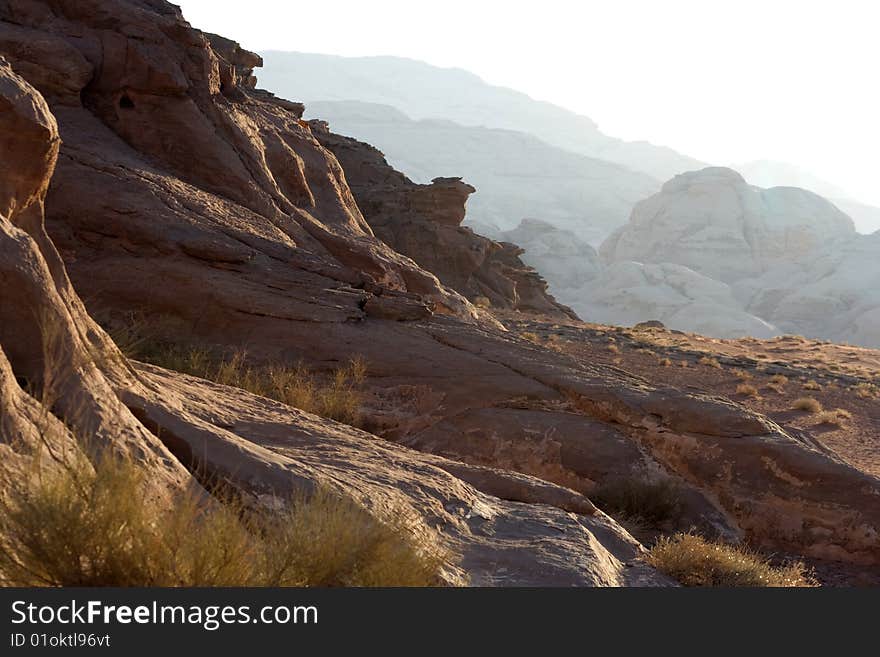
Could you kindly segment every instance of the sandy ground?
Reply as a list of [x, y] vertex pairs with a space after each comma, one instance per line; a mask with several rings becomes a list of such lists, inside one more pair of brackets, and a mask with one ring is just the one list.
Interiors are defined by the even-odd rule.
[[[621, 328], [578, 322], [559, 323], [513, 313], [499, 317], [511, 330], [532, 341], [586, 362], [612, 365], [652, 382], [725, 397], [767, 416], [785, 427], [807, 431], [853, 466], [880, 478], [880, 351], [789, 336], [768, 340], [746, 339], [722, 340], [655, 327]], [[862, 567], [812, 560], [807, 563], [824, 586], [880, 586], [880, 567]], [[800, 398], [815, 399], [822, 411], [807, 411], [794, 408]], [[650, 545], [651, 536], [641, 536]], [[786, 555], [774, 555], [783, 561]]]
[[[720, 340], [658, 328], [635, 329], [580, 323], [561, 324], [509, 315], [504, 319], [509, 328], [538, 343], [590, 362], [613, 365], [653, 382], [727, 397], [749, 408], [766, 415], [784, 426], [808, 431], [853, 466], [880, 477], [880, 350], [825, 343], [796, 336], [786, 336], [770, 340]], [[796, 410], [794, 403], [803, 397], [818, 401], [823, 411]]]

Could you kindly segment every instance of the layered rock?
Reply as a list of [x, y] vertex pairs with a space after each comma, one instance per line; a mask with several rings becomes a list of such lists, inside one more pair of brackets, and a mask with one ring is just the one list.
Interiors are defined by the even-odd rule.
[[[585, 283], [581, 301], [571, 303], [579, 313], [596, 321], [632, 322], [659, 318], [672, 327], [722, 337], [761, 336], [785, 332], [870, 346], [879, 346], [878, 309], [880, 305], [876, 282], [880, 276], [880, 244], [875, 236], [856, 235], [851, 219], [828, 201], [806, 190], [782, 187], [762, 189], [748, 185], [738, 173], [728, 169], [707, 169], [682, 175], [668, 182], [660, 193], [635, 206], [630, 222], [605, 241], [600, 252], [608, 268], [602, 277]], [[622, 279], [620, 272], [643, 272], [638, 281]], [[593, 307], [597, 302], [609, 312]], [[669, 272], [677, 272], [675, 282]]]
[[461, 175], [478, 190], [468, 204], [468, 223], [503, 230], [515, 228], [523, 218], [538, 217], [560, 228], [574, 231], [586, 241], [598, 245], [611, 231], [624, 223], [636, 203], [659, 189], [660, 181], [614, 163], [575, 152], [568, 146], [552, 146], [527, 131], [518, 132], [454, 123], [448, 118], [414, 121], [394, 107], [358, 102], [315, 102], [307, 104], [306, 116], [327, 120], [334, 131], [371, 143], [380, 149], [392, 165], [419, 183], [427, 183], [438, 175]]
[[[880, 562], [880, 483], [777, 425], [728, 401], [650, 385], [619, 370], [578, 362], [511, 335], [422, 268], [377, 238], [358, 206], [337, 158], [320, 144], [294, 104], [251, 90], [250, 58], [191, 29], [165, 1], [9, 2], [0, 5], [0, 18], [47, 48], [22, 59], [48, 96], [64, 142], [46, 202], [47, 220], [78, 292], [96, 309], [175, 319], [180, 338], [223, 348], [245, 347], [253, 361], [306, 364], [331, 371], [355, 355], [366, 359], [368, 375], [365, 433], [249, 395], [143, 365], [75, 368], [66, 379], [75, 390], [87, 386], [92, 400], [169, 482], [186, 476], [180, 464], [197, 465], [257, 495], [329, 485], [360, 499], [380, 516], [402, 506], [463, 555], [462, 568], [476, 584], [635, 584], [667, 581], [637, 563], [641, 547], [585, 498], [605, 481], [663, 476], [681, 485], [692, 524], [775, 549], [865, 563]], [[3, 347], [15, 374], [3, 377], [4, 398], [24, 399], [21, 385], [39, 377], [37, 330], [8, 330], [34, 300], [44, 299], [69, 321], [72, 345], [107, 340], [79, 306], [46, 237], [35, 237], [54, 282], [22, 295], [36, 269], [16, 249], [28, 240], [12, 230], [1, 252], [15, 283], [3, 292]], [[34, 54], [78, 50], [84, 87], [58, 87], [57, 58]], [[7, 212], [38, 236], [39, 217], [18, 199]], [[24, 423], [34, 404], [12, 410]], [[30, 91], [24, 106], [41, 104]], [[13, 125], [6, 134], [26, 134]]]
[[321, 143], [337, 156], [346, 173], [346, 179], [364, 216], [377, 236], [397, 251], [411, 258], [423, 268], [436, 274], [443, 283], [472, 300], [487, 299], [492, 307], [540, 313], [550, 316], [573, 316], [569, 310], [560, 306], [547, 292], [547, 284], [536, 271], [526, 266], [518, 257], [523, 253], [517, 246], [488, 239], [461, 225], [465, 218], [465, 204], [475, 189], [458, 178], [436, 178], [428, 185], [417, 184], [389, 166], [381, 152], [368, 144], [330, 132], [326, 121], [312, 120], [313, 132]]
[[637, 560], [644, 549], [621, 528], [576, 492], [521, 475], [465, 466], [380, 442], [373, 436], [237, 391], [146, 366], [132, 367], [89, 316], [68, 281], [65, 268], [43, 226], [43, 201], [60, 145], [56, 123], [43, 98], [0, 59], [0, 156], [4, 165], [0, 181], [0, 401], [0, 452], [3, 458], [2, 478], [31, 476], [27, 463], [45, 450], [59, 463], [84, 449], [107, 448], [127, 455], [149, 470], [150, 501], [157, 504], [176, 491], [197, 485], [183, 465], [222, 479], [259, 498], [306, 492], [320, 485], [354, 497], [379, 518], [404, 512], [418, 521], [413, 531], [426, 534], [425, 540], [439, 540], [461, 557], [444, 575], [448, 582], [487, 585], [667, 585], [671, 582]]
[[603, 244], [600, 253], [606, 262], [634, 261], [652, 263], [668, 262], [685, 266], [711, 278], [729, 283], [748, 277], [757, 276], [782, 263], [804, 262], [833, 241], [851, 238], [855, 233], [852, 220], [825, 199], [805, 190], [794, 188], [761, 189], [748, 185], [740, 174], [730, 169], [708, 168], [676, 176], [664, 185], [661, 192], [637, 204], [628, 222]]

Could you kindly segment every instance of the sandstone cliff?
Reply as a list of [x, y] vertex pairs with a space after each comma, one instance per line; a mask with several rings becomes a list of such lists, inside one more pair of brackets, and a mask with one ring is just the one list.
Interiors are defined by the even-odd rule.
[[[16, 445], [40, 404], [22, 390], [45, 378], [45, 323], [31, 319], [50, 313], [64, 320], [64, 383], [97, 420], [84, 430], [129, 447], [171, 486], [192, 484], [183, 466], [205, 469], [233, 485], [261, 495], [325, 484], [353, 496], [379, 516], [403, 505], [463, 557], [451, 580], [485, 584], [660, 584], [668, 582], [638, 561], [643, 548], [615, 522], [594, 508], [587, 497], [606, 481], [660, 477], [675, 481], [684, 492], [687, 522], [708, 531], [799, 554], [863, 563], [880, 562], [880, 481], [846, 464], [808, 439], [724, 399], [657, 387], [624, 372], [553, 352], [510, 334], [427, 271], [374, 235], [337, 159], [300, 118], [301, 106], [255, 90], [252, 68], [259, 60], [231, 43], [191, 29], [174, 6], [160, 0], [10, 0], [0, 5], [3, 52], [48, 102], [8, 69], [4, 69], [3, 101], [15, 109], [2, 117], [4, 171], [2, 271], [2, 349], [11, 366], [3, 368], [4, 442]], [[369, 375], [366, 433], [252, 395], [121, 358], [78, 301], [76, 292], [97, 310], [176, 320], [176, 338], [224, 348], [245, 347], [252, 359], [276, 363], [304, 362], [328, 371], [355, 355], [365, 358]], [[47, 226], [64, 262], [41, 227], [42, 202], [58, 143], [59, 160], [45, 200]], [[63, 393], [51, 410], [69, 423]]]
[[513, 244], [494, 242], [461, 225], [465, 217], [465, 203], [475, 189], [457, 178], [437, 178], [429, 185], [416, 184], [389, 166], [380, 151], [368, 144], [330, 132], [326, 123], [313, 119], [311, 125], [316, 138], [335, 155], [344, 168], [347, 181], [364, 216], [378, 237], [397, 251], [412, 258], [423, 268], [436, 274], [442, 282], [473, 301], [483, 296], [495, 308], [511, 309], [562, 317], [575, 317], [572, 312], [556, 303], [547, 291], [547, 284], [536, 271], [526, 266], [519, 258], [523, 251]]

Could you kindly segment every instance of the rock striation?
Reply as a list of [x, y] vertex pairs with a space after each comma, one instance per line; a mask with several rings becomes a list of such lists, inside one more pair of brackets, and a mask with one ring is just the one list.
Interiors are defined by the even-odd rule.
[[[161, 0], [8, 0], [0, 5], [0, 30], [12, 68], [2, 67], [0, 250], [0, 397], [4, 454], [46, 433], [33, 419], [52, 415], [51, 425], [91, 417], [77, 429], [128, 451], [156, 473], [157, 491], [197, 485], [189, 471], [208, 472], [257, 497], [327, 485], [359, 500], [380, 518], [402, 508], [413, 513], [419, 527], [462, 555], [447, 580], [490, 585], [662, 585], [670, 582], [639, 561], [643, 547], [588, 500], [601, 484], [622, 479], [669, 478], [684, 490], [689, 524], [768, 548], [856, 563], [880, 563], [880, 482], [799, 435], [729, 401], [648, 383], [617, 369], [575, 360], [519, 337], [376, 235], [349, 184], [347, 170], [301, 117], [301, 106], [252, 88], [255, 59], [231, 43], [192, 29], [176, 7]], [[85, 310], [175, 321], [174, 336], [221, 349], [245, 348], [253, 361], [307, 365], [327, 373], [356, 355], [366, 360], [365, 432], [225, 387], [124, 359]], [[468, 190], [443, 180], [425, 197], [450, 199]], [[40, 394], [49, 374], [61, 374], [61, 390], [49, 406]], [[54, 444], [76, 446], [72, 434], [63, 432]], [[458, 218], [448, 206], [438, 216]]]
[[317, 139], [337, 157], [346, 172], [346, 179], [365, 218], [376, 235], [398, 252], [410, 257], [423, 268], [436, 274], [442, 282], [471, 300], [484, 299], [493, 307], [570, 318], [574, 316], [570, 310], [559, 305], [547, 292], [547, 284], [535, 270], [526, 266], [519, 258], [523, 251], [514, 244], [497, 242], [484, 237], [461, 225], [465, 218], [465, 206], [469, 196], [477, 191], [459, 178], [436, 178], [428, 185], [417, 184], [388, 165], [382, 153], [371, 145], [330, 132], [326, 122], [315, 120], [310, 122]]
[[[607, 268], [600, 277], [584, 283], [579, 301], [560, 296], [584, 316], [597, 320], [624, 323], [658, 318], [673, 327], [720, 337], [756, 336], [791, 333], [870, 346], [879, 346], [877, 281], [880, 276], [880, 244], [874, 235], [857, 235], [852, 220], [827, 200], [803, 189], [782, 187], [762, 189], [747, 184], [738, 173], [729, 169], [712, 168], [681, 175], [666, 183], [660, 193], [636, 205], [629, 223], [608, 238], [599, 251]], [[641, 279], [620, 275], [642, 271]]]

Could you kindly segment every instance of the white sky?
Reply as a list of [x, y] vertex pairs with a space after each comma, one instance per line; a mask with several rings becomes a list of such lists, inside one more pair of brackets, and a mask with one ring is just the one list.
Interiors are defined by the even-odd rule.
[[396, 55], [470, 70], [491, 83], [510, 87], [592, 117], [607, 134], [626, 139], [644, 139], [720, 165], [763, 158], [790, 162], [841, 186], [857, 199], [880, 206], [880, 2], [872, 0], [543, 0], [535, 2], [480, 0], [339, 0], [299, 3], [264, 0], [176, 0], [193, 26], [233, 38], [250, 50], [285, 50], [357, 56]]

